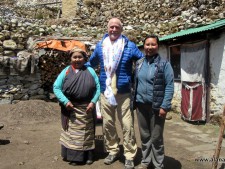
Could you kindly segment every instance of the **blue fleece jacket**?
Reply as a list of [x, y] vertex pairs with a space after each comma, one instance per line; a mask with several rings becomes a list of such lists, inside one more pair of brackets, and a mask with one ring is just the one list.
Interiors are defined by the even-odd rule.
[[156, 55], [150, 62], [145, 58], [142, 59], [137, 62], [135, 74], [136, 78], [135, 79], [136, 83], [135, 100], [136, 102], [145, 103], [152, 103], [152, 107], [157, 110], [160, 108], [162, 108], [168, 111], [171, 109], [171, 101], [173, 97], [174, 91], [174, 77], [173, 70], [170, 63], [166, 60], [162, 58], [158, 55]]

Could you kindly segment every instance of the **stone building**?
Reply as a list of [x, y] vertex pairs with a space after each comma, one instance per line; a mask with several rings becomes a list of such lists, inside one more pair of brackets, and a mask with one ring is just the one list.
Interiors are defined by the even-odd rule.
[[225, 41], [225, 19], [221, 19], [211, 24], [200, 27], [185, 30], [160, 38], [161, 45], [160, 46], [160, 52], [162, 56], [165, 56], [169, 59], [174, 71], [175, 79], [175, 93], [173, 101], [175, 106], [179, 106], [177, 112], [181, 112], [183, 118], [189, 121], [208, 121], [211, 115], [221, 114], [225, 103], [225, 85], [224, 87], [225, 79]]

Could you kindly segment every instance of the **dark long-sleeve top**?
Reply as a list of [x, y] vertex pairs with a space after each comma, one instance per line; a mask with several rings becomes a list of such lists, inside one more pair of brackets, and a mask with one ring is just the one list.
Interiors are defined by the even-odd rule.
[[[73, 66], [67, 66], [58, 76], [53, 85], [53, 91], [60, 103], [64, 105], [66, 105], [71, 99], [74, 101], [78, 100], [79, 101], [89, 101], [95, 103], [98, 101], [100, 94], [100, 86], [98, 77], [93, 68], [84, 66], [85, 67], [78, 72], [79, 73], [72, 72], [72, 74], [68, 75], [67, 73], [69, 69]], [[90, 97], [91, 94], [91, 99]]]

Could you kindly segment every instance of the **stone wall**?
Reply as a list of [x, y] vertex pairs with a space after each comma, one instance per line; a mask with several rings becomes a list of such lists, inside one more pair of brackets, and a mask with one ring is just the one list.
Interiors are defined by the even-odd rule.
[[15, 103], [20, 100], [39, 99], [43, 99], [43, 100], [48, 98], [48, 92], [44, 90], [41, 86], [40, 79], [40, 73], [35, 72], [37, 73], [33, 74], [28, 73], [27, 75], [1, 75], [0, 78], [0, 104], [9, 103]]
[[[24, 18], [15, 17], [17, 15], [13, 15], [1, 16], [0, 25], [0, 103], [14, 103], [19, 100], [34, 99], [50, 99], [52, 95], [52, 90], [46, 90], [43, 84], [42, 75], [39, 62], [40, 56], [41, 58], [44, 52], [34, 48], [36, 42], [46, 39], [55, 39], [64, 37], [71, 38], [87, 43], [88, 53], [90, 48], [97, 43], [90, 38], [86, 37], [74, 37], [74, 31], [77, 31], [73, 26], [68, 28], [70, 33], [63, 27], [63, 23], [59, 22], [52, 25], [47, 25], [41, 22], [43, 20], [36, 20]], [[10, 12], [12, 11], [6, 9]], [[52, 85], [52, 83], [48, 85]]]
[[[46, 99], [47, 97], [47, 92], [42, 87], [40, 77], [40, 73], [37, 66], [38, 60], [35, 61], [35, 57], [33, 52], [29, 52], [27, 43], [29, 38], [36, 35], [40, 35], [41, 31], [42, 31], [38, 24], [37, 25], [33, 24], [27, 20], [26, 21], [15, 19], [2, 19], [0, 22], [0, 103], [12, 103], [18, 100], [23, 100], [35, 98]], [[25, 55], [21, 55], [22, 51], [26, 52]]]
[[78, 7], [77, 2], [77, 0], [63, 0], [62, 3], [62, 17], [67, 19], [70, 20], [71, 20], [76, 17], [77, 5]]
[[17, 0], [16, 3], [17, 6], [33, 6], [39, 4], [53, 3], [57, 2], [61, 2], [61, 0]]
[[[199, 1], [197, 0], [177, 1], [173, 0], [169, 1], [169, 0], [162, 1], [158, 0], [154, 1], [142, 0], [120, 0], [116, 1], [108, 0], [62, 0], [63, 8], [62, 6], [63, 19], [69, 20], [67, 21], [73, 24], [81, 30], [85, 31], [91, 36], [99, 38], [106, 31], [107, 21], [113, 17], [118, 17], [122, 20], [124, 27], [124, 33], [132, 40], [137, 43], [140, 43], [147, 34], [153, 33], [162, 36], [177, 32], [178, 31], [211, 23], [214, 21], [225, 17], [225, 1], [211, 0], [208, 1], [204, 0]], [[25, 0], [20, 0], [17, 2], [25, 2]]]

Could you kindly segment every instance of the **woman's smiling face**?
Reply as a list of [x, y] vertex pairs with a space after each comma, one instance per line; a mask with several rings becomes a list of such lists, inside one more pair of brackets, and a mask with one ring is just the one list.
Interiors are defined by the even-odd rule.
[[144, 45], [144, 49], [146, 56], [153, 56], [157, 54], [158, 52], [158, 46], [157, 39], [155, 38], [151, 38], [151, 37], [147, 39], [146, 38]]
[[86, 61], [85, 58], [82, 53], [78, 52], [74, 52], [71, 57], [71, 63], [75, 69], [79, 69], [82, 68]]

